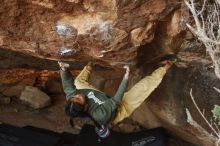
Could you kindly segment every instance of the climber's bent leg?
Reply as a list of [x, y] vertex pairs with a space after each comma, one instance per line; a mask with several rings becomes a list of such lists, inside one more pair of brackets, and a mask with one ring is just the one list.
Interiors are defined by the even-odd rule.
[[147, 76], [142, 79], [137, 83], [127, 92], [126, 92], [118, 109], [115, 119], [113, 120], [113, 124], [115, 124], [121, 121], [125, 118], [131, 115], [135, 109], [139, 107], [144, 101], [154, 90], [161, 82], [166, 72], [166, 69], [163, 67], [161, 67], [156, 70], [149, 76]]
[[99, 90], [97, 89], [92, 85], [88, 82], [90, 74], [91, 74], [92, 68], [90, 65], [86, 65], [80, 73], [76, 78], [75, 81], [75, 85], [77, 89], [88, 89]]

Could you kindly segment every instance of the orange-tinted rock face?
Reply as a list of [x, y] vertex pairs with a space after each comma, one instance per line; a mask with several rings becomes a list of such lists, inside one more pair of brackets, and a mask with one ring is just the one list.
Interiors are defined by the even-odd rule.
[[[181, 15], [173, 10], [179, 7], [180, 3], [176, 1], [154, 0], [155, 1], [147, 0], [141, 1], [97, 0], [96, 1], [90, 0], [65, 0], [61, 1], [43, 0], [25, 0], [21, 1], [15, 0], [4, 0], [1, 2], [0, 15], [0, 47], [6, 49], [17, 51], [42, 58], [45, 58], [55, 60], [60, 59], [84, 62], [91, 60], [95, 60], [102, 64], [117, 66], [127, 63], [137, 64], [138, 58], [138, 48], [153, 41], [155, 37], [155, 32], [163, 20], [170, 21], [165, 24], [168, 30], [164, 32], [164, 37], [168, 37], [171, 41], [182, 31], [179, 26]], [[168, 51], [176, 50], [181, 44], [181, 37], [179, 44], [170, 47]], [[157, 57], [159, 55], [154, 53], [154, 49], [144, 47], [143, 49], [149, 49], [153, 57]], [[174, 15], [172, 17], [170, 20], [170, 15]], [[167, 49], [166, 45], [163, 49]], [[162, 48], [156, 48], [160, 50]]]

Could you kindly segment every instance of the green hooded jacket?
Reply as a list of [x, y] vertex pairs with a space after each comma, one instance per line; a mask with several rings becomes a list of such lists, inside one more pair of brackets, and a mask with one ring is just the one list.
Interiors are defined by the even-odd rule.
[[115, 95], [116, 96], [111, 97], [99, 91], [91, 89], [76, 89], [76, 86], [74, 85], [74, 81], [70, 72], [68, 71], [62, 71], [61, 69], [60, 73], [65, 94], [66, 94], [66, 99], [68, 100], [77, 94], [82, 93], [87, 96], [89, 107], [88, 112], [89, 114], [93, 119], [94, 120], [101, 125], [107, 125], [115, 115], [117, 111], [117, 108], [121, 101], [128, 84], [128, 79], [124, 78], [123, 79]]

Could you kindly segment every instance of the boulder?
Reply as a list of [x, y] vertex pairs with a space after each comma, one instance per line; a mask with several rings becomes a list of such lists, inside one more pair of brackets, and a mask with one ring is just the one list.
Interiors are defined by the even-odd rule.
[[[143, 126], [148, 128], [152, 128], [156, 126], [163, 126], [168, 130], [171, 135], [174, 135], [179, 138], [199, 146], [215, 146], [216, 138], [213, 137], [210, 127], [206, 124], [204, 120], [198, 112], [195, 107], [190, 96], [190, 92], [191, 88], [194, 97], [201, 111], [205, 110], [205, 116], [208, 120], [213, 119], [211, 111], [213, 109], [214, 105], [219, 103], [219, 99], [220, 95], [214, 88], [220, 88], [220, 83], [219, 79], [215, 76], [213, 71], [208, 67], [210, 62], [205, 59], [196, 60], [194, 55], [194, 57], [185, 57], [189, 64], [173, 66], [167, 73], [161, 84], [155, 90], [146, 101], [146, 103], [144, 103], [136, 110], [132, 116], [133, 120], [137, 121]], [[191, 62], [190, 59], [195, 59], [196, 61]], [[189, 56], [193, 56], [192, 54]]]
[[[157, 64], [161, 59], [168, 54], [178, 54], [181, 60], [178, 65], [169, 70], [159, 87], [148, 98], [134, 113], [132, 118], [147, 128], [162, 126], [171, 134], [199, 146], [212, 146], [214, 143], [209, 128], [201, 118], [191, 100], [189, 94], [191, 87], [196, 100], [200, 107], [206, 109], [206, 115], [208, 119], [212, 118], [211, 111], [214, 105], [219, 103], [219, 95], [213, 87], [220, 89], [219, 79], [216, 78], [211, 68], [210, 59], [204, 60], [205, 52], [201, 44], [194, 45], [192, 33], [186, 32], [185, 23], [189, 17], [188, 10], [184, 8], [182, 1], [174, 0], [81, 0], [65, 0], [61, 1], [37, 0], [23, 0], [22, 2], [18, 0], [2, 0], [0, 10], [0, 46], [1, 50], [20, 52], [19, 57], [22, 53], [42, 59], [45, 63], [41, 63], [30, 57], [26, 62], [31, 62], [33, 67], [38, 69], [40, 63], [40, 69], [48, 68], [48, 73], [52, 65], [54, 70], [58, 69], [55, 61], [59, 60], [70, 61], [74, 67], [81, 67], [89, 61], [93, 61], [102, 66], [109, 67], [107, 71], [112, 74], [112, 78], [102, 77], [98, 79], [96, 78], [91, 80], [95, 85], [113, 96], [120, 83], [120, 76], [115, 74], [123, 65], [128, 64], [132, 66], [131, 73], [135, 70], [143, 68], [150, 72], [153, 65]], [[20, 71], [15, 69], [15, 71], [4, 71], [0, 70], [0, 83], [13, 85], [14, 87], [7, 86], [7, 90], [0, 89], [5, 95], [18, 96], [22, 88], [18, 83], [22, 80], [31, 77], [35, 72], [29, 73], [25, 70]], [[33, 87], [27, 86], [19, 98], [35, 108], [41, 108], [50, 104], [50, 98], [44, 93]], [[61, 89], [57, 79], [52, 77], [47, 83], [47, 88], [49, 92], [54, 93]], [[47, 71], [38, 78], [38, 82], [35, 86], [43, 87], [47, 77]], [[129, 87], [135, 84], [134, 80], [140, 78], [140, 73], [138, 72], [130, 79]], [[194, 122], [188, 122], [188, 117], [186, 110], [187, 108], [191, 114]], [[8, 61], [14, 64], [16, 56], [12, 56]], [[0, 65], [6, 63], [0, 60]], [[184, 53], [185, 49], [191, 50]], [[201, 56], [200, 52], [204, 52]], [[2, 55], [8, 53], [0, 53]]]
[[[162, 39], [164, 38], [166, 42], [176, 37], [177, 33], [180, 33], [178, 25], [180, 21], [180, 14], [182, 15], [186, 13], [182, 13], [176, 14], [175, 10], [181, 7], [181, 2], [174, 0], [167, 1], [163, 0], [158, 0], [150, 1], [146, 0], [140, 1], [123, 1], [119, 0], [113, 1], [109, 0], [85, 1], [78, 0], [52, 1], [25, 1], [21, 6], [18, 0], [12, 1], [4, 0], [1, 2], [0, 29], [0, 47], [6, 49], [24, 53], [41, 58], [45, 58], [53, 60], [57, 60], [61, 58], [65, 60], [84, 62], [91, 60], [97, 61], [101, 64], [109, 65], [117, 67], [129, 62], [137, 63], [139, 55], [142, 54], [139, 50], [139, 46], [147, 44], [151, 42], [155, 39], [155, 34]], [[168, 39], [166, 39], [166, 32], [162, 34], [162, 38], [159, 34], [162, 32], [157, 32], [157, 28], [161, 26], [169, 27], [174, 29]], [[178, 44], [169, 47], [169, 51], [178, 49], [181, 44], [181, 38]], [[152, 52], [153, 57], [156, 57], [161, 54], [155, 54]], [[144, 50], [153, 50], [153, 49], [145, 47]], [[170, 20], [170, 16], [176, 17]], [[158, 49], [166, 49], [166, 46]], [[159, 23], [167, 21], [167, 23]], [[159, 43], [165, 43], [157, 41]]]
[[22, 91], [24, 90], [25, 86], [26, 85], [19, 84], [17, 85], [11, 86], [6, 88], [2, 93], [3, 94], [6, 96], [13, 97], [11, 96], [19, 97]]
[[30, 106], [34, 108], [34, 109], [38, 109], [43, 108], [51, 104], [51, 98], [46, 94], [38, 89], [38, 88], [30, 86], [26, 86], [24, 90], [22, 92], [20, 98], [20, 100], [25, 102], [26, 103]]

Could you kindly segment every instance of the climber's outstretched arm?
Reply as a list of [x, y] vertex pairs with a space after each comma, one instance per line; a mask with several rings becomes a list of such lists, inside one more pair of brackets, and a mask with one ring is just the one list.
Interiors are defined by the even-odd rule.
[[128, 79], [130, 70], [129, 66], [124, 66], [124, 67], [126, 70], [126, 72], [120, 85], [114, 97], [113, 96], [113, 100], [117, 103], [115, 104], [119, 104], [121, 101], [123, 96], [128, 84]]
[[72, 76], [69, 70], [68, 71], [69, 66], [70, 65], [62, 62], [58, 62], [58, 63], [60, 67], [60, 72], [63, 88], [66, 95], [66, 98], [67, 100], [73, 97], [74, 94], [75, 96], [76, 92], [76, 86], [74, 85], [74, 81]]

